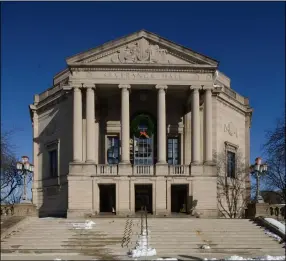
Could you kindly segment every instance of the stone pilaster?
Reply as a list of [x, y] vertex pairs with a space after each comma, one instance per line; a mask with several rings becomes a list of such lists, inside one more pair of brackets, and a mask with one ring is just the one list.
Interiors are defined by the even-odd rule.
[[39, 174], [39, 166], [38, 159], [39, 149], [39, 145], [37, 141], [37, 139], [39, 135], [39, 119], [38, 114], [35, 108], [33, 110], [32, 108], [33, 114], [33, 124], [32, 122], [33, 128], [33, 160], [34, 170], [33, 175], [32, 194], [32, 203], [37, 206], [37, 209], [40, 206], [42, 202], [39, 201], [39, 186], [40, 188], [39, 180], [42, 180], [42, 178]]
[[200, 154], [200, 121], [199, 100], [199, 91], [201, 88], [201, 86], [190, 86], [192, 92], [191, 95], [191, 105], [192, 113], [191, 117], [192, 139], [192, 164], [199, 164], [201, 163]]
[[89, 86], [87, 87], [86, 96], [86, 133], [87, 137], [86, 142], [86, 162], [91, 163], [95, 163], [95, 112], [95, 97], [94, 93], [95, 89], [95, 86]]
[[74, 87], [73, 90], [73, 161], [76, 162], [82, 162], [82, 92], [80, 88], [78, 87]]
[[168, 87], [165, 85], [156, 85], [156, 89], [158, 89], [158, 120], [157, 139], [158, 143], [157, 156], [157, 163], [160, 164], [166, 164], [166, 95], [165, 91]]

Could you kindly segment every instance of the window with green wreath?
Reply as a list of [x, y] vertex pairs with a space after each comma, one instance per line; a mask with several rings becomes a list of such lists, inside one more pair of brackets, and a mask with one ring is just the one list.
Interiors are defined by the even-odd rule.
[[147, 114], [139, 114], [132, 120], [130, 134], [131, 132], [130, 147], [130, 156], [132, 164], [137, 165], [154, 165], [154, 143], [155, 125], [151, 117]]

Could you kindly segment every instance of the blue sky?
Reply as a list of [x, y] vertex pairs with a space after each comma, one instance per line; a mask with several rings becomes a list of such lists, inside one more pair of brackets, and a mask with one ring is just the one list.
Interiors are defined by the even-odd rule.
[[2, 16], [1, 45], [2, 49], [1, 84], [2, 89], [1, 116], [2, 125], [4, 129], [17, 129], [12, 141], [16, 146], [16, 152], [18, 156], [24, 155], [32, 156], [32, 128], [28, 109], [28, 105], [32, 103], [34, 94], [42, 92], [51, 86], [53, 75], [65, 68], [65, 58], [116, 38], [143, 29], [156, 33], [166, 38], [220, 61], [220, 70], [231, 78], [232, 88], [242, 95], [250, 98], [250, 102], [254, 110], [251, 133], [251, 160], [260, 155], [265, 130], [273, 126], [276, 118], [282, 115], [285, 104], [285, 3], [281, 2], [164, 2], [32, 2], [23, 3], [18, 2], [3, 2], [2, 7]]

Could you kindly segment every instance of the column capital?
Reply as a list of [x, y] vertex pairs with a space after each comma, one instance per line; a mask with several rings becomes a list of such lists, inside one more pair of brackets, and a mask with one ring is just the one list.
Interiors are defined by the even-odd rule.
[[200, 85], [191, 85], [190, 87], [190, 91], [191, 90], [195, 91], [202, 90], [203, 87]]
[[68, 86], [70, 86], [72, 88], [82, 88], [84, 83], [76, 82], [72, 81], [68, 81]]
[[118, 85], [119, 89], [130, 89], [131, 87], [131, 85], [129, 84], [120, 84]]
[[74, 92], [81, 92], [81, 89], [83, 89], [79, 86], [73, 86], [72, 88]]
[[207, 91], [211, 91], [214, 90], [214, 87], [210, 85], [208, 86], [203, 86], [202, 89]]
[[165, 90], [169, 87], [167, 85], [163, 84], [158, 84], [154, 87], [159, 90]]
[[87, 83], [83, 84], [83, 87], [87, 89], [87, 90], [90, 89], [88, 90], [92, 89], [96, 89], [96, 84], [88, 83], [89, 84], [85, 84]]

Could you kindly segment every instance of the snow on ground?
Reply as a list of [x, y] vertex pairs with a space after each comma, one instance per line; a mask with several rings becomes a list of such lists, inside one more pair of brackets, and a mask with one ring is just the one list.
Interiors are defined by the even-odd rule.
[[273, 233], [266, 229], [264, 231], [266, 235], [267, 235], [275, 239], [276, 241], [281, 242], [282, 240], [283, 239], [279, 236]]
[[272, 218], [265, 218], [265, 220], [274, 226], [278, 228], [281, 232], [285, 234], [285, 225], [278, 221]]
[[72, 223], [72, 228], [75, 229], [92, 229], [93, 227], [93, 225], [97, 224], [92, 221], [88, 220], [87, 220], [83, 223]]
[[250, 258], [246, 258], [239, 256], [233, 255], [235, 256], [228, 257], [230, 258], [220, 259], [212, 258], [208, 259], [206, 258], [203, 260], [285, 260], [285, 256], [272, 256], [268, 255], [260, 257]]
[[[144, 229], [142, 235], [139, 235], [138, 239], [136, 243], [136, 247], [129, 253], [128, 254], [134, 258], [141, 257], [154, 256], [158, 253], [156, 253], [156, 249], [152, 248], [149, 246], [150, 236], [148, 235], [146, 229]], [[150, 234], [150, 232], [148, 231], [149, 232], [148, 234]]]

